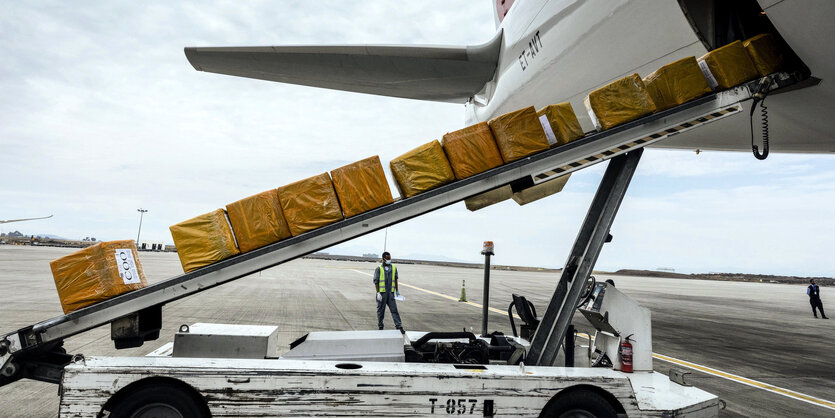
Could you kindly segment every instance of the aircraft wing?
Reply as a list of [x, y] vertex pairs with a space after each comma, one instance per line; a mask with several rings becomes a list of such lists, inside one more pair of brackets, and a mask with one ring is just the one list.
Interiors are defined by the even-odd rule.
[[186, 57], [196, 70], [285, 83], [388, 96], [424, 100], [462, 103], [482, 89], [486, 82], [492, 80], [496, 71], [503, 33], [499, 32], [490, 42], [475, 46], [447, 46], [361, 45], [246, 47], [185, 47]]
[[54, 215], [50, 215], [45, 217], [27, 218], [18, 219], [4, 220], [0, 220], [0, 224], [7, 223], [17, 222], [33, 220], [37, 220], [50, 218]]

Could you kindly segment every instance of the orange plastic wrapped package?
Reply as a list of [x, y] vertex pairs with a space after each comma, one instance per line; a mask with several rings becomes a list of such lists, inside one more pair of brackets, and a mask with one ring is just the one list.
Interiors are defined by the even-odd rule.
[[774, 35], [766, 33], [755, 36], [744, 41], [743, 45], [751, 58], [760, 76], [766, 76], [782, 69], [785, 61], [785, 56], [781, 47]]
[[548, 149], [550, 145], [534, 108], [531, 106], [496, 117], [488, 122], [504, 162], [508, 163], [544, 150]]
[[539, 200], [557, 193], [561, 192], [572, 174], [567, 174], [541, 183], [520, 191], [513, 194], [513, 200], [521, 206]]
[[278, 197], [278, 191], [273, 189], [240, 200], [227, 205], [226, 208], [231, 226], [240, 251], [244, 253], [281, 240], [290, 237], [291, 233], [283, 214]]
[[182, 265], [185, 272], [189, 272], [225, 259], [235, 255], [239, 253], [232, 231], [227, 220], [226, 213], [222, 208], [217, 210], [204, 214], [169, 227]]
[[544, 130], [549, 143], [551, 147], [563, 145], [580, 138], [585, 135], [570, 103], [565, 102], [563, 103], [549, 105], [537, 111], [537, 115]]
[[443, 185], [455, 180], [455, 175], [439, 141], [435, 140], [410, 151], [390, 161], [390, 168], [399, 192], [404, 199]]
[[391, 191], [382, 166], [378, 156], [373, 156], [339, 168], [331, 171], [331, 175], [335, 191], [338, 197], [345, 218], [351, 217], [393, 202]]
[[698, 59], [699, 66], [712, 89], [727, 89], [751, 80], [758, 76], [757, 69], [741, 41], [734, 41], [734, 42], [709, 52]]
[[646, 87], [659, 112], [685, 103], [709, 93], [712, 91], [694, 56], [688, 57], [663, 66], [643, 79]]
[[328, 173], [318, 175], [283, 186], [278, 189], [280, 203], [291, 232], [293, 236], [325, 226], [343, 219], [343, 214], [330, 177]]
[[642, 80], [638, 74], [632, 74], [609, 84], [592, 92], [585, 98], [584, 103], [589, 115], [597, 130], [602, 131], [637, 119], [650, 114], [656, 111], [656, 107], [649, 94]]
[[452, 168], [456, 179], [463, 179], [499, 166], [504, 163], [489, 126], [483, 122], [444, 135], [441, 141], [442, 146]]
[[55, 283], [64, 313], [68, 313], [131, 291], [146, 287], [147, 283], [134, 241], [130, 240], [101, 242], [52, 261], [50, 265]]
[[472, 197], [465, 199], [465, 205], [468, 210], [472, 211], [476, 211], [500, 202], [511, 199], [514, 194], [511, 185], [508, 184]]

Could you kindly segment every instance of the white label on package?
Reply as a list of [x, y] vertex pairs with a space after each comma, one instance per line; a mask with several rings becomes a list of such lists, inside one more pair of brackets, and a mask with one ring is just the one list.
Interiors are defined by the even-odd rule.
[[584, 99], [584, 104], [587, 110], [589, 116], [591, 120], [597, 131], [602, 131], [603, 129], [594, 111], [591, 107], [590, 100], [588, 96]]
[[543, 115], [539, 117], [539, 119], [541, 124], [545, 132], [549, 145], [553, 146], [557, 143], [557, 139], [548, 119], [547, 120], [547, 115]]
[[123, 279], [124, 284], [136, 284], [140, 283], [140, 278], [133, 255], [132, 249], [117, 249], [115, 252], [116, 264], [117, 262], [120, 277]]
[[719, 86], [717, 81], [711, 72], [707, 64], [704, 60], [699, 60], [698, 64], [711, 89], [715, 89]]

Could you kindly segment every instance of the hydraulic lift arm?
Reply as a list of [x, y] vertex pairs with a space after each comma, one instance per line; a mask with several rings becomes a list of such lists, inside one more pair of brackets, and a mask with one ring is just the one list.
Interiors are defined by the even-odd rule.
[[643, 149], [639, 148], [611, 160], [603, 177], [561, 275], [559, 282], [532, 340], [526, 359], [529, 364], [536, 365], [554, 366], [559, 348], [562, 344], [584, 286], [598, 258], [603, 245], [606, 241], [615, 217], [642, 155]]

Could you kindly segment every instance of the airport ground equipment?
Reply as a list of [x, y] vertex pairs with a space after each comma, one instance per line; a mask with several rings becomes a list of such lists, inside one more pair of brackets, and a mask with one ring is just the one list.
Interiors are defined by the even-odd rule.
[[590, 350], [600, 358], [606, 356], [612, 364], [614, 370], [621, 370], [621, 361], [618, 355], [618, 351], [622, 344], [627, 338], [631, 345], [633, 356], [632, 361], [633, 371], [653, 371], [652, 361], [651, 313], [649, 309], [641, 306], [631, 298], [607, 283], [597, 283], [588, 302], [579, 308], [580, 313], [592, 324], [596, 331]]
[[494, 246], [492, 241], [484, 241], [483, 248], [481, 254], [485, 256], [484, 271], [483, 292], [482, 305], [483, 303], [482, 312], [482, 335], [488, 335], [488, 316], [489, 300], [490, 266], [491, 256], [494, 255]]
[[[715, 414], [717, 398], [693, 388], [674, 387], [667, 378], [650, 372], [627, 377], [611, 369], [570, 369], [547, 367], [556, 364], [558, 353], [584, 286], [602, 247], [644, 147], [688, 130], [739, 113], [760, 81], [712, 94], [685, 104], [566, 144], [388, 205], [61, 316], [0, 336], [0, 386], [25, 378], [62, 384], [62, 415], [85, 414], [72, 408], [95, 408], [89, 399], [89, 388], [109, 382], [110, 408], [122, 408], [130, 400], [119, 398], [122, 389], [138, 393], [145, 388], [129, 385], [152, 376], [190, 376], [180, 381], [208, 388], [215, 403], [211, 413], [223, 412], [224, 393], [254, 394], [236, 385], [248, 382], [255, 392], [283, 387], [312, 391], [324, 376], [332, 376], [334, 398], [323, 399], [323, 403], [347, 405], [358, 396], [357, 380], [375, 379], [375, 384], [398, 386], [408, 377], [404, 391], [396, 391], [403, 401], [397, 408], [445, 408], [454, 412], [471, 403], [487, 416], [502, 408], [532, 412], [532, 405], [542, 410], [557, 393], [580, 384], [590, 387], [583, 396], [591, 399], [600, 390], [619, 400], [611, 403], [632, 414], [662, 410], [711, 415]], [[449, 205], [511, 183], [517, 190], [611, 159], [609, 165], [573, 247], [554, 294], [530, 344], [525, 361], [536, 366], [512, 366], [514, 359], [504, 359], [505, 366], [457, 368], [449, 364], [388, 363], [384, 366], [365, 363], [333, 363], [304, 360], [213, 360], [175, 357], [163, 359], [127, 358], [86, 359], [65, 353], [63, 339], [111, 322], [111, 336], [118, 347], [137, 346], [158, 336], [164, 304]], [[457, 349], [468, 349], [468, 358], [483, 362], [483, 346], [487, 345], [487, 357], [501, 355], [489, 349], [501, 339], [494, 335], [488, 343], [484, 338], [437, 336], [411, 342], [417, 352], [404, 355], [427, 361], [424, 344], [434, 344], [435, 353], [451, 353], [449, 361], [460, 361]], [[799, 80], [790, 74], [777, 74], [768, 88], [775, 94], [789, 89]], [[418, 388], [451, 394], [447, 398], [416, 395]], [[663, 393], [664, 402], [640, 391], [647, 386]], [[542, 403], [534, 402], [528, 391], [539, 391]], [[296, 405], [295, 413], [309, 414], [315, 411]], [[446, 376], [450, 386], [437, 387], [440, 377]], [[386, 415], [382, 409], [367, 409], [371, 415]], [[194, 399], [194, 393], [182, 388], [187, 399]], [[312, 399], [303, 397], [299, 401], [310, 407]], [[472, 379], [473, 370], [479, 370], [479, 380]], [[484, 389], [480, 392], [471, 383], [476, 382]], [[378, 396], [380, 389], [366, 389]], [[220, 384], [225, 391], [212, 392]], [[441, 356], [430, 354], [436, 363]], [[298, 376], [315, 376], [306, 381]]]

